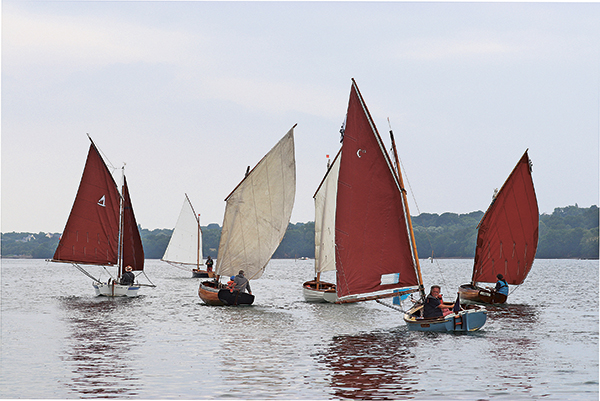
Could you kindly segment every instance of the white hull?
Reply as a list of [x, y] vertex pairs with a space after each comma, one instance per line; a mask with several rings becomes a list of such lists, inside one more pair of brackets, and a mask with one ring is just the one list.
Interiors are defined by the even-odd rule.
[[117, 284], [113, 282], [107, 283], [100, 283], [96, 282], [92, 284], [95, 290], [97, 296], [120, 297], [137, 297], [140, 286], [138, 285], [130, 286]]
[[303, 294], [306, 301], [314, 303], [333, 302], [337, 299], [336, 292], [335, 288], [336, 288], [335, 284], [321, 281], [315, 280], [306, 281], [303, 285]]
[[338, 301], [337, 293], [334, 291], [330, 292], [324, 292], [323, 297], [326, 302], [333, 303], [337, 303]]
[[304, 287], [303, 288], [303, 294], [306, 301], [309, 302], [317, 303], [322, 302], [327, 302], [324, 298], [325, 291], [321, 290], [316, 290]]

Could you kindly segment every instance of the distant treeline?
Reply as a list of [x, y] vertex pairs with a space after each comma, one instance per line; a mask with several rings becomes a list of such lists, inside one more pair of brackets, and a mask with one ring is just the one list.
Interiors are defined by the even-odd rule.
[[[576, 205], [555, 209], [551, 215], [544, 214], [540, 215], [539, 242], [536, 258], [572, 258], [599, 259], [599, 207], [580, 208]], [[478, 224], [484, 212], [478, 211], [467, 214], [444, 213], [440, 215], [424, 213], [412, 218], [418, 253], [421, 258], [426, 258], [432, 255], [439, 258], [470, 258], [474, 256]], [[50, 259], [56, 248], [60, 237], [60, 233], [18, 233], [13, 232], [1, 234], [1, 257]], [[314, 222], [289, 224], [285, 236], [272, 258], [298, 258], [303, 257], [314, 258]], [[141, 233], [146, 259], [160, 259], [164, 253], [172, 233], [172, 229], [141, 229]], [[221, 228], [217, 223], [202, 227], [204, 256], [217, 257]]]

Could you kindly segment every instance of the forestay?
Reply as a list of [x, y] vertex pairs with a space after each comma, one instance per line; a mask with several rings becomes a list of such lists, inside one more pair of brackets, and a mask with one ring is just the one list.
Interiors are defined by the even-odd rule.
[[224, 217], [215, 272], [219, 275], [226, 276], [237, 274], [239, 270], [244, 270], [246, 279], [255, 279], [260, 278], [268, 262], [281, 241], [287, 229], [294, 202], [296, 183], [296, 172], [294, 150], [294, 133], [292, 128], [248, 174], [226, 199], [226, 209]]

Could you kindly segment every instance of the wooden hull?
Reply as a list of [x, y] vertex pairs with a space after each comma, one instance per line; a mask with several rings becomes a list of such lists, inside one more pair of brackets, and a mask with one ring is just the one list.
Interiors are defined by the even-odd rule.
[[[332, 292], [335, 296], [335, 284], [330, 283], [321, 281], [312, 280], [304, 283], [303, 286], [303, 293], [304, 297], [307, 302], [328, 302], [325, 298], [326, 294], [330, 296]], [[318, 289], [316, 288], [318, 283]]]
[[137, 297], [140, 286], [138, 285], [132, 285], [132, 286], [116, 284], [114, 281], [109, 281], [111, 282], [105, 283], [94, 282], [93, 285], [95, 292], [97, 296], [118, 297]]
[[192, 277], [195, 278], [214, 278], [215, 276], [214, 272], [209, 272], [205, 270], [193, 269], [192, 270]]
[[487, 310], [481, 306], [469, 305], [463, 310], [457, 313], [451, 313], [443, 317], [431, 318], [422, 318], [418, 317], [423, 304], [419, 304], [414, 307], [404, 314], [404, 319], [410, 331], [454, 332], [469, 332], [481, 329], [487, 320]]
[[199, 296], [205, 304], [213, 306], [222, 306], [225, 304], [219, 299], [218, 294], [221, 286], [220, 283], [213, 281], [204, 281], [200, 283], [198, 293]]
[[232, 306], [247, 305], [251, 305], [253, 302], [255, 297], [253, 295], [243, 292], [237, 291], [233, 291], [233, 292], [228, 289], [221, 289], [218, 293], [218, 297], [224, 305]]
[[507, 299], [507, 295], [501, 294], [491, 290], [486, 289], [470, 284], [464, 284], [459, 287], [459, 293], [461, 301], [472, 303], [497, 304], [505, 303]]

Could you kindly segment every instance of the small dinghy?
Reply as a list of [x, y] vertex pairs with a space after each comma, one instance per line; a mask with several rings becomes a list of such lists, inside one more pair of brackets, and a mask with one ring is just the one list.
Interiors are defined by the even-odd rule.
[[336, 297], [329, 298], [326, 293], [323, 297], [337, 303], [348, 303], [375, 300], [381, 303], [380, 299], [418, 293], [420, 297], [411, 310], [404, 313], [404, 320], [411, 330], [430, 331], [432, 327], [437, 331], [455, 331], [476, 330], [482, 327], [486, 319], [486, 309], [469, 311], [460, 309], [449, 315], [448, 319], [456, 319], [456, 324], [446, 324], [447, 320], [423, 323], [419, 314], [425, 299], [424, 288], [409, 208], [392, 130], [390, 134], [394, 160], [390, 158], [359, 90], [353, 78], [345, 125], [342, 131], [342, 144], [337, 181], [337, 192], [335, 201], [334, 240], [336, 275]]
[[187, 270], [191, 270], [193, 278], [207, 278], [214, 277], [213, 273], [199, 267], [203, 265], [202, 240], [202, 231], [200, 225], [199, 214], [196, 214], [186, 193], [185, 198], [176, 224], [164, 254], [161, 260], [166, 262], [175, 267]]
[[[70, 263], [84, 274], [93, 280], [92, 284], [96, 295], [112, 297], [136, 297], [141, 286], [155, 287], [153, 284], [138, 284], [135, 274], [126, 270], [143, 273], [144, 265], [144, 253], [141, 238], [134, 214], [124, 170], [122, 167], [122, 188], [120, 192], [113, 177], [95, 144], [88, 135], [91, 143], [77, 194], [70, 214], [51, 262]], [[85, 265], [108, 266], [116, 266], [116, 277], [111, 276], [106, 282], [95, 277], [83, 267]]]
[[[253, 295], [242, 293], [233, 298], [221, 292], [225, 287], [218, 278], [234, 276], [242, 269], [248, 280], [257, 279], [261, 277], [271, 257], [279, 245], [284, 236], [288, 226], [295, 198], [296, 178], [294, 143], [294, 126], [284, 136], [243, 179], [226, 199], [226, 206], [215, 269], [216, 279], [201, 281], [198, 292], [199, 296], [207, 305], [235, 305], [250, 304], [255, 300]], [[251, 295], [247, 297], [241, 294]]]
[[336, 285], [332, 283], [321, 281], [321, 273], [336, 270], [335, 261], [335, 218], [337, 187], [338, 182], [340, 153], [339, 151], [332, 163], [327, 165], [327, 171], [314, 196], [315, 210], [315, 279], [303, 282], [303, 296], [307, 302], [329, 302], [335, 302]]
[[[506, 302], [508, 295], [508, 284], [521, 285], [531, 269], [537, 249], [539, 226], [539, 210], [532, 178], [532, 164], [526, 150], [502, 187], [495, 196], [479, 224], [471, 283], [461, 285], [459, 289], [461, 301], [490, 304], [501, 304]], [[503, 279], [501, 286], [504, 290], [496, 291], [495, 287], [483, 287], [479, 283], [496, 283], [499, 278]]]

